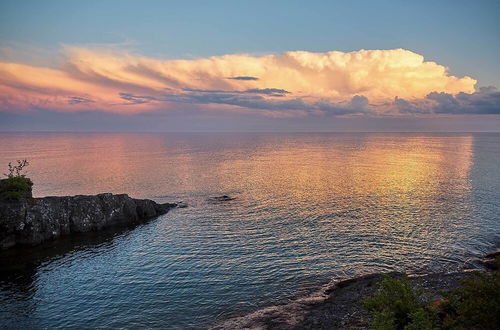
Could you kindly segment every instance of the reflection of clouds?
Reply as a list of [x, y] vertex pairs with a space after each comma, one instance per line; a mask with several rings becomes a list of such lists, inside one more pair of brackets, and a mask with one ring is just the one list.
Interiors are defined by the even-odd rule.
[[[239, 185], [243, 192], [246, 185], [268, 192], [270, 196], [285, 194], [302, 195], [306, 201], [322, 195], [319, 200], [356, 195], [374, 196], [403, 195], [420, 196], [422, 200], [433, 200], [444, 189], [457, 189], [453, 193], [459, 195], [467, 192], [470, 184], [468, 178], [473, 156], [473, 137], [469, 135], [448, 137], [444, 136], [349, 134], [318, 135], [200, 134], [186, 135], [142, 134], [62, 134], [48, 135], [41, 139], [35, 136], [25, 140], [14, 139], [8, 143], [14, 151], [26, 149], [33, 159], [33, 172], [45, 176], [35, 188], [37, 195], [44, 194], [43, 190], [54, 186], [50, 181], [67, 183], [72, 193], [118, 192], [135, 191], [145, 177], [150, 179], [147, 189], [161, 188], [162, 182], [170, 182], [154, 195], [178, 190], [185, 191], [202, 189], [208, 183], [218, 186]], [[15, 158], [12, 151], [8, 157]]]
[[[440, 194], [439, 185], [452, 179], [460, 180], [463, 184], [455, 187], [463, 189], [468, 186], [467, 176], [472, 160], [472, 150], [473, 138], [469, 136], [458, 136], [453, 139], [411, 136], [385, 136], [369, 135], [364, 138], [356, 138], [357, 143], [354, 148], [334, 139], [329, 143], [322, 142], [318, 145], [299, 144], [269, 146], [269, 153], [261, 150], [258, 154], [252, 155], [252, 159], [225, 165], [225, 167], [242, 166], [241, 171], [251, 176], [249, 180], [258, 182], [270, 190], [296, 192], [301, 191], [330, 194], [334, 189], [336, 196], [349, 196], [354, 192], [366, 195], [382, 196], [392, 194], [416, 193], [420, 196], [430, 197]], [[457, 152], [449, 150], [456, 147]]]
[[[399, 209], [412, 209], [416, 216], [420, 213], [427, 213], [437, 207], [440, 199], [450, 197], [457, 198], [469, 193], [470, 189], [468, 177], [472, 161], [472, 154], [473, 138], [468, 136], [451, 139], [424, 137], [412, 137], [395, 140], [380, 148], [380, 141], [368, 143], [357, 159], [357, 163], [362, 162], [364, 171], [358, 172], [355, 183], [359, 192], [379, 196], [387, 203], [384, 207]], [[376, 170], [369, 170], [370, 164], [377, 164]], [[459, 148], [455, 152], [454, 148]]]
[[[243, 186], [242, 191], [251, 190], [247, 195], [268, 211], [261, 216], [270, 217], [276, 221], [295, 221], [306, 227], [293, 234], [306, 240], [333, 239], [345, 245], [332, 245], [332, 253], [347, 255], [364, 260], [367, 255], [371, 255], [370, 267], [379, 266], [385, 271], [396, 268], [398, 262], [405, 263], [412, 259], [426, 259], [429, 265], [436, 261], [434, 253], [438, 249], [445, 249], [462, 235], [469, 235], [473, 229], [468, 222], [472, 205], [469, 196], [471, 189], [469, 177], [473, 156], [473, 136], [444, 136], [379, 135], [364, 135], [343, 135], [300, 139], [291, 138], [279, 144], [265, 144], [255, 152], [246, 157], [229, 162], [221, 162], [221, 173], [244, 173], [239, 176], [227, 176], [226, 187]], [[317, 255], [317, 251], [308, 251], [313, 255]], [[322, 257], [330, 258], [326, 252]]]

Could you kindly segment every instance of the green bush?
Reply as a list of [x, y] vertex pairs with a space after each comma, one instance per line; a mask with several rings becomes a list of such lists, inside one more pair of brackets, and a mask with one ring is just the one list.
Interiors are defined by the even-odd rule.
[[[364, 307], [370, 312], [372, 317], [370, 324], [372, 329], [388, 330], [401, 329], [409, 330], [428, 329], [500, 329], [500, 270], [489, 272], [478, 272], [472, 277], [462, 281], [462, 286], [454, 290], [442, 293], [444, 298], [434, 305], [428, 300], [422, 299], [423, 294], [422, 290], [413, 289], [407, 277], [396, 279], [386, 276], [380, 284], [379, 290], [363, 300]], [[496, 257], [496, 263], [500, 266], [500, 257]]]
[[395, 279], [385, 275], [378, 291], [371, 296], [367, 297], [363, 300], [364, 307], [373, 315], [370, 324], [372, 329], [387, 330], [405, 329], [412, 330], [420, 329], [418, 330], [432, 329], [436, 319], [435, 312], [431, 309], [428, 301], [421, 301], [422, 291], [413, 289], [410, 282], [406, 276], [401, 279]]
[[0, 196], [2, 199], [13, 200], [18, 200], [30, 193], [32, 190], [33, 183], [30, 179], [23, 176], [14, 176], [0, 181]]
[[0, 181], [0, 199], [11, 200], [19, 200], [24, 197], [31, 196], [31, 194], [33, 183], [23, 172], [30, 163], [25, 159], [23, 160], [17, 160], [17, 165], [8, 164], [8, 174], [4, 174], [7, 178]]
[[[443, 320], [443, 328], [448, 329], [500, 329], [500, 271], [485, 273], [479, 273], [473, 278], [464, 280], [462, 288], [443, 293], [445, 300], [442, 307], [445, 316]], [[497, 257], [497, 264], [500, 260]]]

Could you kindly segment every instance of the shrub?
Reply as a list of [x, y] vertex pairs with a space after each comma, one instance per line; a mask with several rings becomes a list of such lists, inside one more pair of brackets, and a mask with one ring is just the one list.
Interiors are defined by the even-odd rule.
[[[443, 320], [443, 328], [448, 329], [500, 329], [500, 271], [485, 273], [477, 273], [474, 278], [464, 280], [462, 288], [443, 293], [445, 300], [442, 306], [445, 316]], [[500, 263], [500, 258], [496, 258], [497, 263]]]
[[371, 296], [367, 297], [363, 300], [363, 305], [368, 311], [372, 313], [371, 328], [383, 330], [408, 329], [412, 330], [417, 329], [423, 330], [428, 329], [433, 329], [433, 324], [435, 324], [435, 313], [431, 309], [429, 302], [420, 300], [422, 291], [413, 289], [410, 282], [406, 276], [401, 279], [395, 279], [388, 276], [385, 276], [381, 283], [378, 291]]
[[17, 177], [11, 177], [0, 181], [0, 197], [4, 199], [11, 200], [18, 200], [30, 193], [32, 190], [33, 182], [28, 178], [19, 176]]
[[[500, 329], [500, 271], [496, 271], [483, 273], [479, 272], [472, 277], [462, 281], [462, 286], [454, 290], [442, 293], [444, 299], [440, 300], [438, 304], [432, 305], [429, 300], [421, 299], [424, 291], [413, 289], [407, 276], [399, 280], [387, 276], [383, 279], [377, 292], [363, 300], [363, 305], [373, 315], [370, 323], [371, 329], [382, 329], [386, 330], [403, 329], [407, 330], [428, 329]], [[496, 257], [496, 263], [500, 266], [500, 257]]]
[[8, 177], [6, 179], [0, 180], [0, 198], [8, 200], [18, 200], [22, 198], [27, 196], [31, 196], [33, 182], [22, 173], [25, 167], [29, 165], [28, 160], [17, 160], [18, 166], [13, 166], [10, 162], [8, 165], [8, 169], [9, 173], [4, 175]]

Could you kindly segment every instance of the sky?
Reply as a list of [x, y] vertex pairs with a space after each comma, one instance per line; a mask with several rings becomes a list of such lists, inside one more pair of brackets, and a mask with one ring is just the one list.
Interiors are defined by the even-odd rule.
[[0, 1], [0, 131], [500, 131], [500, 36], [500, 1], [149, 1]]

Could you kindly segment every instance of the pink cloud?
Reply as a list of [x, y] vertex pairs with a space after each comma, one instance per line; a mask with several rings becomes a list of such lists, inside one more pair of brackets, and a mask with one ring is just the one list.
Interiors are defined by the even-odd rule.
[[469, 77], [456, 77], [449, 74], [446, 67], [433, 62], [425, 61], [423, 56], [404, 49], [382, 50], [363, 50], [347, 53], [335, 51], [320, 53], [297, 51], [274, 55], [256, 56], [245, 54], [236, 54], [189, 60], [160, 60], [131, 54], [126, 51], [71, 47], [65, 50], [66, 58], [57, 68], [51, 68], [15, 63], [0, 62], [0, 110], [16, 112], [39, 108], [65, 112], [73, 112], [93, 110], [117, 113], [134, 113], [161, 110], [165, 111], [181, 109], [188, 104], [214, 110], [251, 111], [269, 116], [281, 116], [332, 113], [330, 114], [371, 113], [378, 114], [404, 108], [393, 105], [395, 99], [416, 105], [421, 99], [428, 103], [430, 93], [443, 93], [451, 95], [462, 93], [474, 93], [476, 81]]

